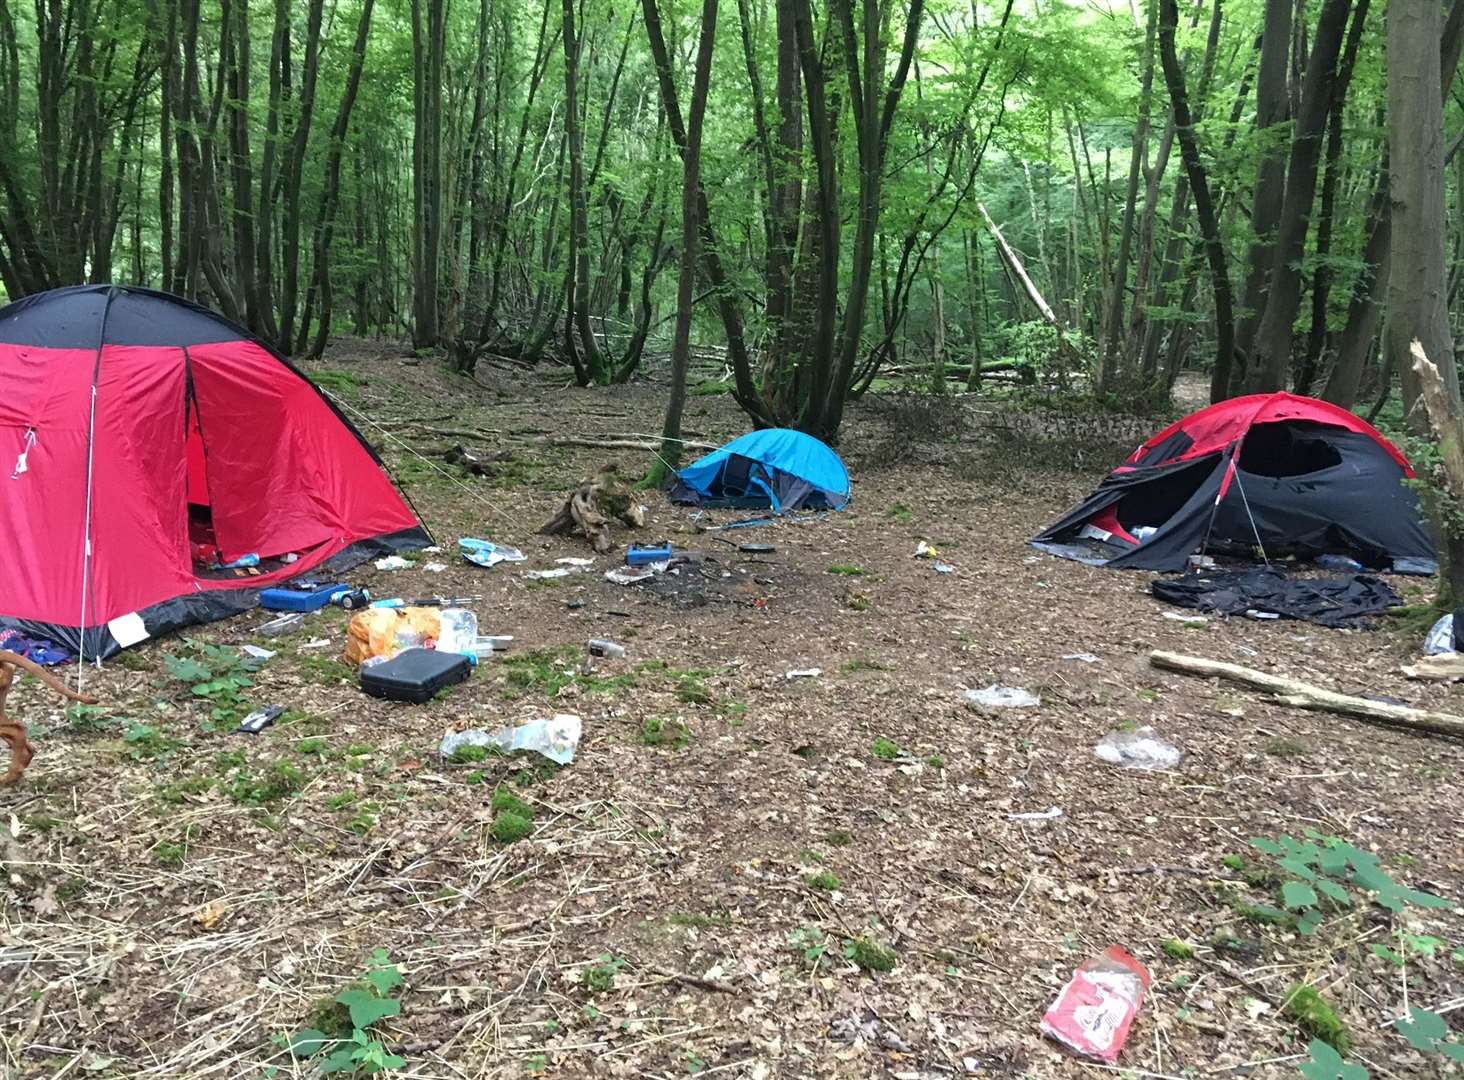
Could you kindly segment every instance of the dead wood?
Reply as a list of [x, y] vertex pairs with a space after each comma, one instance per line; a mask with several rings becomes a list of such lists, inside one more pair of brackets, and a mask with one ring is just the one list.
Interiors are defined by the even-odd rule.
[[644, 525], [644, 511], [631, 497], [629, 490], [619, 481], [615, 464], [605, 464], [593, 477], [579, 485], [555, 514], [537, 531], [543, 535], [564, 535], [579, 530], [590, 542], [596, 553], [607, 554], [614, 547], [609, 528], [611, 519], [615, 518], [634, 528]]
[[1148, 659], [1155, 667], [1195, 676], [1220, 678], [1273, 694], [1279, 703], [1299, 708], [1337, 713], [1372, 723], [1405, 729], [1464, 738], [1464, 717], [1387, 703], [1330, 691], [1295, 680], [1224, 662], [1154, 650]]
[[1445, 681], [1455, 679], [1464, 679], [1464, 655], [1455, 652], [1421, 657], [1417, 662], [1402, 668], [1405, 675], [1412, 679]]

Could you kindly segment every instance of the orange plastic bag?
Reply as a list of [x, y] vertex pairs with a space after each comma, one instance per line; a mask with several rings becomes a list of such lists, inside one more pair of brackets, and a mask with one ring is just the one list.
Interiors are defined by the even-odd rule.
[[347, 662], [358, 666], [367, 659], [378, 656], [389, 658], [408, 647], [434, 647], [441, 628], [440, 609], [429, 607], [406, 607], [402, 608], [369, 608], [354, 615], [350, 621], [345, 656]]

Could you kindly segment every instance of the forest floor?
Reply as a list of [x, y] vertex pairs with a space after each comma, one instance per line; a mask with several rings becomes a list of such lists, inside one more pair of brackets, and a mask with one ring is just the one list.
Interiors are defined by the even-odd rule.
[[[1015, 428], [969, 400], [870, 399], [852, 408], [843, 445], [855, 499], [846, 511], [720, 534], [687, 532], [690, 513], [649, 492], [650, 524], [638, 535], [705, 552], [704, 568], [644, 589], [604, 581], [619, 555], [600, 557], [589, 573], [538, 583], [525, 572], [591, 553], [581, 540], [535, 536], [569, 488], [607, 459], [638, 476], [648, 454], [544, 442], [570, 434], [592, 443], [658, 428], [663, 387], [576, 390], [555, 373], [484, 372], [474, 384], [376, 345], [334, 348], [321, 381], [361, 412], [445, 549], [446, 571], [353, 572], [375, 595], [474, 594], [481, 632], [514, 635], [513, 650], [423, 707], [367, 699], [340, 658], [347, 615], [329, 608], [289, 638], [259, 639], [250, 615], [126, 652], [87, 680], [106, 705], [68, 711], [27, 678], [10, 703], [31, 726], [38, 756], [16, 788], [0, 792], [0, 1068], [22, 1077], [253, 1077], [310, 1075], [316, 1064], [281, 1049], [298, 1030], [338, 1023], [333, 997], [356, 987], [380, 949], [401, 974], [400, 1011], [373, 1024], [408, 1076], [1072, 1077], [1104, 1075], [1041, 1037], [1038, 1020], [1077, 964], [1117, 942], [1148, 966], [1154, 982], [1120, 1062], [1130, 1076], [1296, 1077], [1307, 1038], [1281, 1011], [1291, 985], [1310, 983], [1334, 1006], [1375, 1077], [1440, 1075], [1386, 1025], [1413, 1003], [1442, 1008], [1461, 999], [1464, 911], [1410, 910], [1411, 953], [1381, 909], [1359, 903], [1305, 938], [1254, 913], [1276, 895], [1249, 840], [1314, 831], [1375, 850], [1400, 883], [1464, 898], [1463, 746], [1274, 705], [1254, 694], [1150, 669], [1145, 654], [1158, 647], [1254, 666], [1328, 686], [1464, 711], [1460, 691], [1408, 682], [1398, 670], [1419, 644], [1417, 619], [1358, 632], [1219, 618], [1189, 627], [1148, 594], [1149, 574], [1097, 570], [1035, 553], [1024, 540], [1088, 490], [1135, 440]], [[543, 719], [574, 711], [585, 726], [576, 761], [561, 769], [504, 757], [454, 764], [436, 753], [444, 731]], [[1147, 724], [1185, 753], [1173, 771], [1132, 772], [1097, 760], [1092, 748], [1106, 733]], [[397, 443], [436, 448], [464, 439], [431, 429], [483, 432], [474, 445], [513, 453], [489, 478], [448, 482]], [[238, 694], [178, 662], [247, 641], [279, 650]], [[689, 402], [688, 436], [716, 444], [744, 428], [729, 397], [697, 394]], [[453, 547], [466, 534], [521, 546], [530, 561], [484, 571], [458, 561]], [[1041, 706], [982, 714], [966, 706], [962, 689], [994, 683], [1031, 689]], [[492, 797], [501, 789], [531, 805], [532, 834], [512, 844], [494, 839]], [[258, 737], [231, 731], [237, 708], [274, 703], [291, 711]], [[630, 654], [584, 675], [577, 666], [594, 635], [626, 643]], [[912, 554], [923, 539], [956, 568], [945, 575]], [[715, 537], [775, 546], [755, 562]], [[885, 973], [860, 968], [888, 948], [897, 964]], [[1429, 583], [1393, 582], [1415, 604]], [[1167, 954], [1171, 937], [1193, 944], [1192, 958]], [[1013, 820], [1057, 806], [1060, 818]]]

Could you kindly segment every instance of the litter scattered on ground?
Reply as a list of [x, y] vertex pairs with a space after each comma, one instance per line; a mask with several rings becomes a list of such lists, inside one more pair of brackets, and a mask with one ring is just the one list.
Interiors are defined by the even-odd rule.
[[1143, 726], [1134, 731], [1113, 732], [1106, 736], [1095, 746], [1094, 753], [1100, 760], [1126, 768], [1147, 771], [1170, 769], [1178, 765], [1182, 757], [1181, 750], [1158, 738], [1153, 728], [1149, 726]]
[[331, 639], [325, 638], [317, 638], [298, 647], [302, 650], [314, 650], [329, 647], [332, 643]]
[[1425, 639], [1423, 650], [1425, 656], [1443, 655], [1457, 651], [1454, 633], [1454, 614], [1450, 613], [1442, 616], [1433, 624]]
[[1187, 615], [1177, 612], [1166, 611], [1162, 613], [1163, 617], [1170, 620], [1190, 625], [1202, 625], [1208, 623], [1209, 619], [1205, 616], [1201, 615]]
[[1061, 807], [1053, 806], [1045, 811], [1008, 814], [1006, 819], [1014, 821], [1031, 821], [1052, 820], [1064, 817], [1064, 812]]
[[791, 680], [807, 678], [816, 678], [822, 675], [822, 669], [817, 667], [812, 667], [805, 669], [796, 669], [787, 671], [785, 675], [786, 679]]
[[605, 579], [615, 584], [625, 586], [647, 581], [665, 570], [669, 564], [647, 564], [636, 567], [615, 568], [605, 573]]
[[744, 543], [737, 545], [737, 549], [744, 554], [757, 555], [770, 555], [775, 553], [776, 549], [773, 545], [760, 543]]
[[280, 636], [296, 628], [304, 621], [305, 614], [296, 612], [278, 617], [256, 627], [254, 632], [269, 637]]
[[257, 734], [270, 725], [286, 711], [282, 706], [269, 706], [250, 713], [242, 719], [237, 730], [239, 733]]
[[1255, 609], [1248, 609], [1244, 612], [1246, 617], [1256, 621], [1269, 621], [1278, 620], [1282, 617], [1278, 613], [1262, 611]]
[[922, 539], [918, 544], [912, 556], [918, 558], [934, 559], [938, 558], [938, 552], [936, 548]]
[[240, 652], [247, 657], [263, 661], [268, 660], [277, 655], [276, 651], [269, 650], [256, 645], [248, 644], [240, 646]]
[[1075, 972], [1041, 1020], [1041, 1032], [1081, 1055], [1096, 1058], [1111, 1064], [1117, 1060], [1149, 986], [1150, 976], [1145, 967], [1118, 946], [1111, 946], [1100, 955], [1086, 960]]
[[447, 570], [447, 564], [438, 562], [430, 562], [422, 565], [421, 569], [426, 572], [433, 573], [441, 573]]
[[576, 570], [562, 566], [551, 569], [528, 571], [525, 576], [528, 580], [549, 580], [563, 578], [572, 574]]
[[933, 563], [933, 569], [940, 574], [949, 574], [955, 571], [955, 567], [951, 564], [937, 561]]
[[632, 544], [627, 548], [625, 555], [625, 563], [630, 566], [652, 565], [660, 563], [669, 563], [673, 555], [672, 545], [668, 542], [662, 542], [657, 544], [648, 545]]
[[431, 545], [421, 549], [422, 553], [427, 554], [440, 554], [443, 550], [439, 545]]
[[416, 564], [398, 555], [392, 555], [375, 561], [374, 566], [381, 571], [395, 571], [413, 568]]
[[1365, 569], [1363, 565], [1355, 559], [1344, 555], [1332, 554], [1322, 554], [1313, 560], [1316, 566], [1323, 569], [1353, 572], [1360, 572]]
[[964, 696], [967, 702], [974, 706], [988, 708], [1025, 708], [1038, 706], [1042, 703], [1040, 697], [1023, 688], [994, 684], [981, 689], [966, 689]]
[[566, 765], [573, 761], [581, 738], [582, 726], [580, 716], [573, 714], [555, 714], [551, 720], [542, 720], [490, 733], [480, 728], [446, 735], [439, 746], [439, 753], [444, 758], [451, 759], [460, 747], [473, 746], [492, 748], [505, 752], [522, 751], [533, 751], [561, 765]]
[[1089, 664], [1098, 664], [1102, 662], [1100, 657], [1094, 654], [1087, 652], [1076, 652], [1062, 655], [1061, 659], [1065, 661], [1074, 661]]
[[0, 648], [17, 654], [43, 666], [50, 666], [66, 662], [74, 655], [61, 645], [47, 639], [33, 639], [12, 628], [0, 628]]
[[600, 658], [612, 658], [617, 659], [626, 657], [626, 647], [608, 639], [598, 638], [588, 640], [587, 649], [590, 656]]
[[504, 562], [519, 562], [526, 561], [527, 556], [517, 548], [505, 545], [499, 545], [486, 540], [475, 538], [461, 538], [458, 542], [462, 556], [467, 562], [485, 568], [490, 568]]
[[435, 644], [441, 630], [442, 612], [434, 607], [403, 606], [395, 608], [370, 608], [353, 616], [348, 626], [345, 661], [355, 665], [374, 657], [392, 658], [404, 650]]
[[584, 570], [592, 567], [595, 561], [595, 559], [571, 557], [563, 557], [555, 560], [557, 564], [574, 569]]

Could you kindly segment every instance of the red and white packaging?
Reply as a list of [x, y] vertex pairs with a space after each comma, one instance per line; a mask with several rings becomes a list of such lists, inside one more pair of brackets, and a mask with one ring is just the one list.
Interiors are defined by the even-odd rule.
[[1104, 953], [1089, 959], [1080, 966], [1042, 1018], [1041, 1031], [1077, 1053], [1111, 1063], [1116, 1062], [1151, 981], [1149, 973], [1140, 963], [1118, 946], [1110, 946]]

